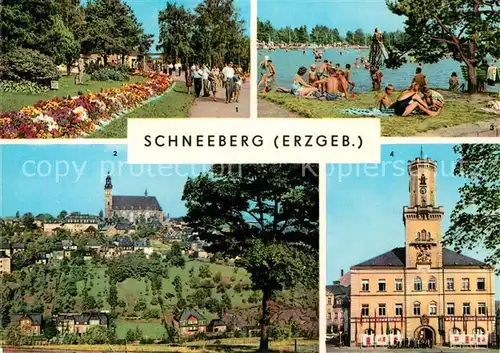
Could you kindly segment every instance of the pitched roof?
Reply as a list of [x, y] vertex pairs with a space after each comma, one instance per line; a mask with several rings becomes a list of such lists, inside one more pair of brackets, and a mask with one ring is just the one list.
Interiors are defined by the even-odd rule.
[[143, 210], [162, 211], [162, 210], [155, 196], [112, 196], [112, 206], [113, 210]]
[[89, 320], [99, 320], [100, 325], [108, 325], [108, 319], [107, 315], [103, 313], [91, 312], [84, 312], [82, 313], [61, 313], [57, 316], [56, 321], [58, 323], [68, 320], [72, 320], [78, 324], [89, 324]]
[[209, 324], [210, 327], [217, 326], [226, 326], [225, 322], [223, 321], [225, 320], [219, 319], [213, 319]]
[[177, 321], [184, 321], [188, 320], [188, 318], [192, 316], [196, 317], [199, 321], [204, 320], [205, 320], [205, 317], [196, 311], [190, 311], [186, 310], [188, 311], [183, 311]]
[[335, 296], [338, 295], [344, 295], [349, 294], [349, 288], [339, 284], [336, 284], [332, 285], [327, 285], [326, 288], [329, 291]]
[[10, 322], [13, 324], [19, 324], [20, 321], [25, 318], [29, 318], [32, 322], [32, 325], [37, 326], [41, 326], [42, 320], [42, 314], [36, 313], [29, 313], [25, 314], [11, 314], [10, 317]]
[[[369, 267], [373, 266], [390, 267], [404, 267], [406, 259], [405, 255], [406, 249], [403, 247], [399, 247], [365, 261], [352, 267]], [[443, 266], [490, 266], [485, 263], [469, 257], [458, 253], [449, 249], [443, 248]]]

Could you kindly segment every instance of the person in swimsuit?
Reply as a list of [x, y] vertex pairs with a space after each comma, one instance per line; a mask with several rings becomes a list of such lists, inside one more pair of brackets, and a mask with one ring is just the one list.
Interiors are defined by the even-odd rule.
[[417, 67], [415, 76], [414, 77], [412, 81], [412, 83], [418, 83], [420, 87], [421, 88], [422, 88], [428, 84], [428, 82], [426, 76], [422, 73], [422, 69], [421, 67]]
[[401, 116], [407, 116], [411, 113], [417, 108], [425, 113], [430, 116], [435, 116], [438, 114], [430, 110], [428, 106], [422, 99], [419, 95], [420, 87], [418, 83], [414, 82], [409, 89], [403, 91], [399, 96], [396, 101], [392, 106], [396, 115]]
[[308, 73], [308, 82], [310, 85], [314, 85], [314, 84], [318, 79], [316, 69], [316, 65], [314, 64], [312, 64]]
[[316, 82], [315, 85], [322, 85], [325, 89], [325, 95], [327, 100], [336, 100], [342, 97], [342, 94], [340, 88], [342, 88], [342, 85], [340, 81], [334, 68], [329, 68], [329, 77]]
[[307, 73], [307, 69], [305, 66], [301, 66], [298, 70], [296, 75], [295, 75], [293, 80], [291, 92], [292, 94], [301, 96], [305, 97], [309, 97], [313, 94], [319, 90], [314, 86], [310, 85], [303, 80], [303, 76]]
[[395, 90], [392, 84], [388, 84], [385, 88], [383, 93], [377, 98], [376, 103], [377, 107], [381, 110], [386, 109], [392, 106], [392, 102], [390, 98], [392, 94], [393, 94]]
[[441, 111], [444, 107], [444, 98], [440, 93], [425, 86], [422, 90], [424, 94], [424, 100], [427, 104], [430, 110], [440, 113]]
[[350, 64], [346, 64], [345, 70], [343, 74], [347, 82], [349, 88], [348, 91], [352, 94], [354, 87], [355, 89], [355, 84], [352, 79], [350, 70], [351, 68]]

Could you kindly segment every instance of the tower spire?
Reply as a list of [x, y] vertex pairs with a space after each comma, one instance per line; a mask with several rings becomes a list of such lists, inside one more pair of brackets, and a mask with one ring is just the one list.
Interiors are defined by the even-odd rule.
[[147, 188], [145, 191], [145, 197], [149, 196], [148, 195]]

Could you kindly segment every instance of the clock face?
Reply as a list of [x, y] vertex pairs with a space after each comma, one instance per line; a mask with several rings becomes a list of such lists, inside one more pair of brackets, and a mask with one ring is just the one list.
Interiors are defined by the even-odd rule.
[[426, 189], [427, 188], [424, 187], [420, 188], [420, 192], [421, 194], [425, 194], [426, 193]]

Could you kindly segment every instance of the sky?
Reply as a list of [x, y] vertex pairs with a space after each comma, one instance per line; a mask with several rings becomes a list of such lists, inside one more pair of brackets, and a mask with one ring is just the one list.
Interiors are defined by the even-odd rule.
[[[327, 247], [326, 251], [327, 267], [327, 285], [339, 279], [341, 270], [348, 271], [350, 267], [395, 248], [404, 246], [405, 236], [402, 218], [402, 208], [409, 203], [407, 161], [419, 156], [421, 145], [409, 145], [382, 145], [381, 164], [371, 164], [345, 165], [333, 164], [327, 165], [327, 220]], [[437, 204], [444, 206], [443, 234], [450, 225], [449, 219], [454, 206], [459, 199], [458, 188], [464, 183], [464, 179], [453, 176], [453, 168], [459, 156], [454, 153], [452, 145], [435, 144], [422, 146], [425, 155], [438, 162], [436, 193]], [[485, 251], [464, 251], [463, 254], [482, 261], [486, 256]], [[500, 277], [496, 278], [497, 299], [500, 299]], [[389, 156], [394, 151], [394, 157]]]
[[258, 14], [259, 20], [270, 20], [275, 29], [287, 26], [298, 27], [302, 25], [306, 25], [309, 31], [316, 25], [325, 25], [331, 28], [337, 28], [343, 37], [348, 30], [354, 31], [359, 28], [363, 29], [367, 33], [373, 32], [374, 28], [378, 28], [382, 31], [388, 31], [403, 30], [404, 17], [395, 15], [387, 9], [385, 0], [293, 0], [289, 1], [283, 0], [258, 0]]
[[[131, 6], [139, 21], [141, 22], [146, 33], [155, 35], [155, 42], [152, 48], [155, 52], [159, 34], [158, 17], [158, 13], [166, 8], [167, 0], [122, 0], [126, 3]], [[245, 22], [246, 30], [246, 34], [250, 37], [250, 0], [234, 0], [239, 10], [240, 16]], [[169, 2], [174, 2], [185, 7], [185, 8], [193, 10], [197, 5], [203, 1], [199, 0], [179, 0], [173, 1], [173, 0]], [[84, 0], [81, 2], [85, 3], [87, 1]]]
[[0, 145], [0, 184], [1, 188], [0, 209], [0, 217], [14, 216], [18, 210], [21, 214], [29, 212], [35, 215], [42, 213], [58, 214], [62, 210], [97, 215], [104, 207], [104, 185], [108, 170], [112, 176], [113, 195], [132, 195], [143, 196], [147, 188], [148, 196], [155, 196], [163, 209], [165, 215], [172, 217], [184, 216], [186, 212], [184, 203], [181, 199], [185, 182], [188, 176], [195, 177], [201, 172], [209, 169], [209, 165], [126, 165], [126, 145]]

